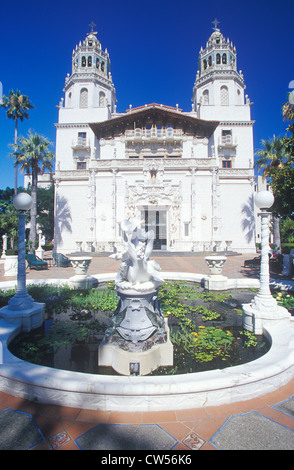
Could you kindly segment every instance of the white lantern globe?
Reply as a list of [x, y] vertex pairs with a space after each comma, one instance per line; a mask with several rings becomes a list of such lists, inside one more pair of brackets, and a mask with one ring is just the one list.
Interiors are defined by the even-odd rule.
[[27, 193], [21, 192], [23, 193], [19, 193], [14, 197], [13, 202], [13, 204], [16, 209], [17, 210], [22, 211], [26, 211], [31, 209], [32, 204], [32, 200], [31, 196]]
[[264, 190], [266, 191], [259, 191], [255, 197], [255, 202], [256, 206], [260, 209], [268, 209], [273, 206], [274, 201], [274, 197], [272, 193], [268, 191]]

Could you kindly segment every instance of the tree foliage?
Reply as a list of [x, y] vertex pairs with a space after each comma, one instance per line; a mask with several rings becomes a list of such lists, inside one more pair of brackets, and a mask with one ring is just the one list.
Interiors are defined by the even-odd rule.
[[[28, 97], [24, 95], [18, 90], [14, 91], [10, 90], [8, 96], [3, 95], [2, 99], [2, 103], [0, 106], [6, 109], [6, 114], [8, 119], [13, 119], [15, 123], [14, 140], [14, 144], [18, 143], [17, 142], [18, 126], [18, 120], [22, 121], [25, 119], [30, 119], [27, 111], [34, 108], [33, 104], [30, 102]], [[14, 192], [17, 193], [17, 163], [15, 160], [15, 187]]]
[[46, 188], [37, 188], [37, 223], [45, 237], [47, 241], [51, 241], [54, 236], [54, 186], [53, 183], [50, 187]]
[[8, 187], [4, 190], [0, 190], [0, 231], [1, 243], [3, 234], [7, 234], [9, 238], [9, 241], [13, 240], [13, 241], [17, 238], [18, 230], [18, 218], [16, 214], [16, 211], [13, 205], [14, 189]]
[[38, 174], [43, 173], [47, 169], [51, 171], [53, 166], [54, 154], [49, 149], [51, 143], [48, 139], [30, 131], [27, 138], [23, 137], [18, 139], [18, 144], [12, 146], [15, 150], [13, 154], [17, 162], [20, 166], [21, 170], [25, 171], [32, 176], [31, 189], [32, 204], [31, 213], [30, 240], [34, 246], [36, 239], [37, 206], [37, 196]]

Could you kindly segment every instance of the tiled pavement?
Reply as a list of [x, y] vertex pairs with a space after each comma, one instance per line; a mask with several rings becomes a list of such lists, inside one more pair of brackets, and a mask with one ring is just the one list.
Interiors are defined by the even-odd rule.
[[[8, 449], [55, 450], [97, 450], [112, 451], [116, 450], [181, 451], [186, 454], [194, 450], [231, 450], [235, 449], [254, 450], [294, 450], [294, 378], [289, 383], [273, 393], [257, 398], [231, 404], [214, 407], [205, 407], [187, 410], [154, 412], [134, 412], [127, 410], [120, 412], [93, 411], [52, 405], [45, 405], [24, 400], [0, 392], [0, 450]], [[203, 258], [195, 256], [171, 256], [157, 258], [163, 271], [183, 271], [207, 274], [208, 272]], [[248, 268], [244, 268], [244, 259], [253, 259], [254, 255], [228, 257], [223, 274], [232, 277], [252, 276], [252, 271]], [[88, 274], [108, 272], [116, 272], [119, 262], [105, 257], [93, 257]], [[72, 268], [60, 268], [52, 267], [43, 272], [27, 271], [27, 278], [67, 278], [74, 274]], [[0, 264], [0, 281], [8, 279], [3, 276], [3, 264]]]

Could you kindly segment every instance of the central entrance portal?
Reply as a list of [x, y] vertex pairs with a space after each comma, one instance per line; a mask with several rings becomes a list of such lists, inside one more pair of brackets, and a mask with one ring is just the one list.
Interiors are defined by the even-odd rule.
[[145, 231], [153, 230], [155, 237], [153, 248], [156, 250], [167, 250], [167, 240], [166, 217], [166, 210], [158, 210], [144, 209], [142, 212], [142, 217], [145, 222]]

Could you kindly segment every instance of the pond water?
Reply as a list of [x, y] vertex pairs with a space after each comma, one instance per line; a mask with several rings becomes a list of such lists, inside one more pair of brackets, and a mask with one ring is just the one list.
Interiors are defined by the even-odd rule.
[[[157, 369], [152, 375], [188, 373], [237, 365], [257, 359], [268, 351], [269, 345], [262, 336], [255, 336], [243, 330], [241, 304], [250, 302], [256, 293], [251, 290], [233, 290], [220, 293], [207, 292], [198, 286], [176, 281], [164, 283], [160, 291], [160, 299], [162, 312], [168, 319], [171, 335], [171, 340], [174, 345], [174, 366]], [[37, 299], [47, 302], [46, 317], [43, 326], [28, 333], [22, 333], [10, 343], [9, 348], [14, 355], [26, 361], [60, 369], [96, 374], [117, 374], [112, 368], [98, 367], [98, 348], [114, 310], [107, 310], [107, 300], [102, 308], [90, 308], [87, 302], [87, 292], [81, 294], [81, 304], [86, 303], [87, 309], [69, 302], [61, 306], [60, 296]], [[106, 288], [103, 294], [113, 296], [113, 290]]]

